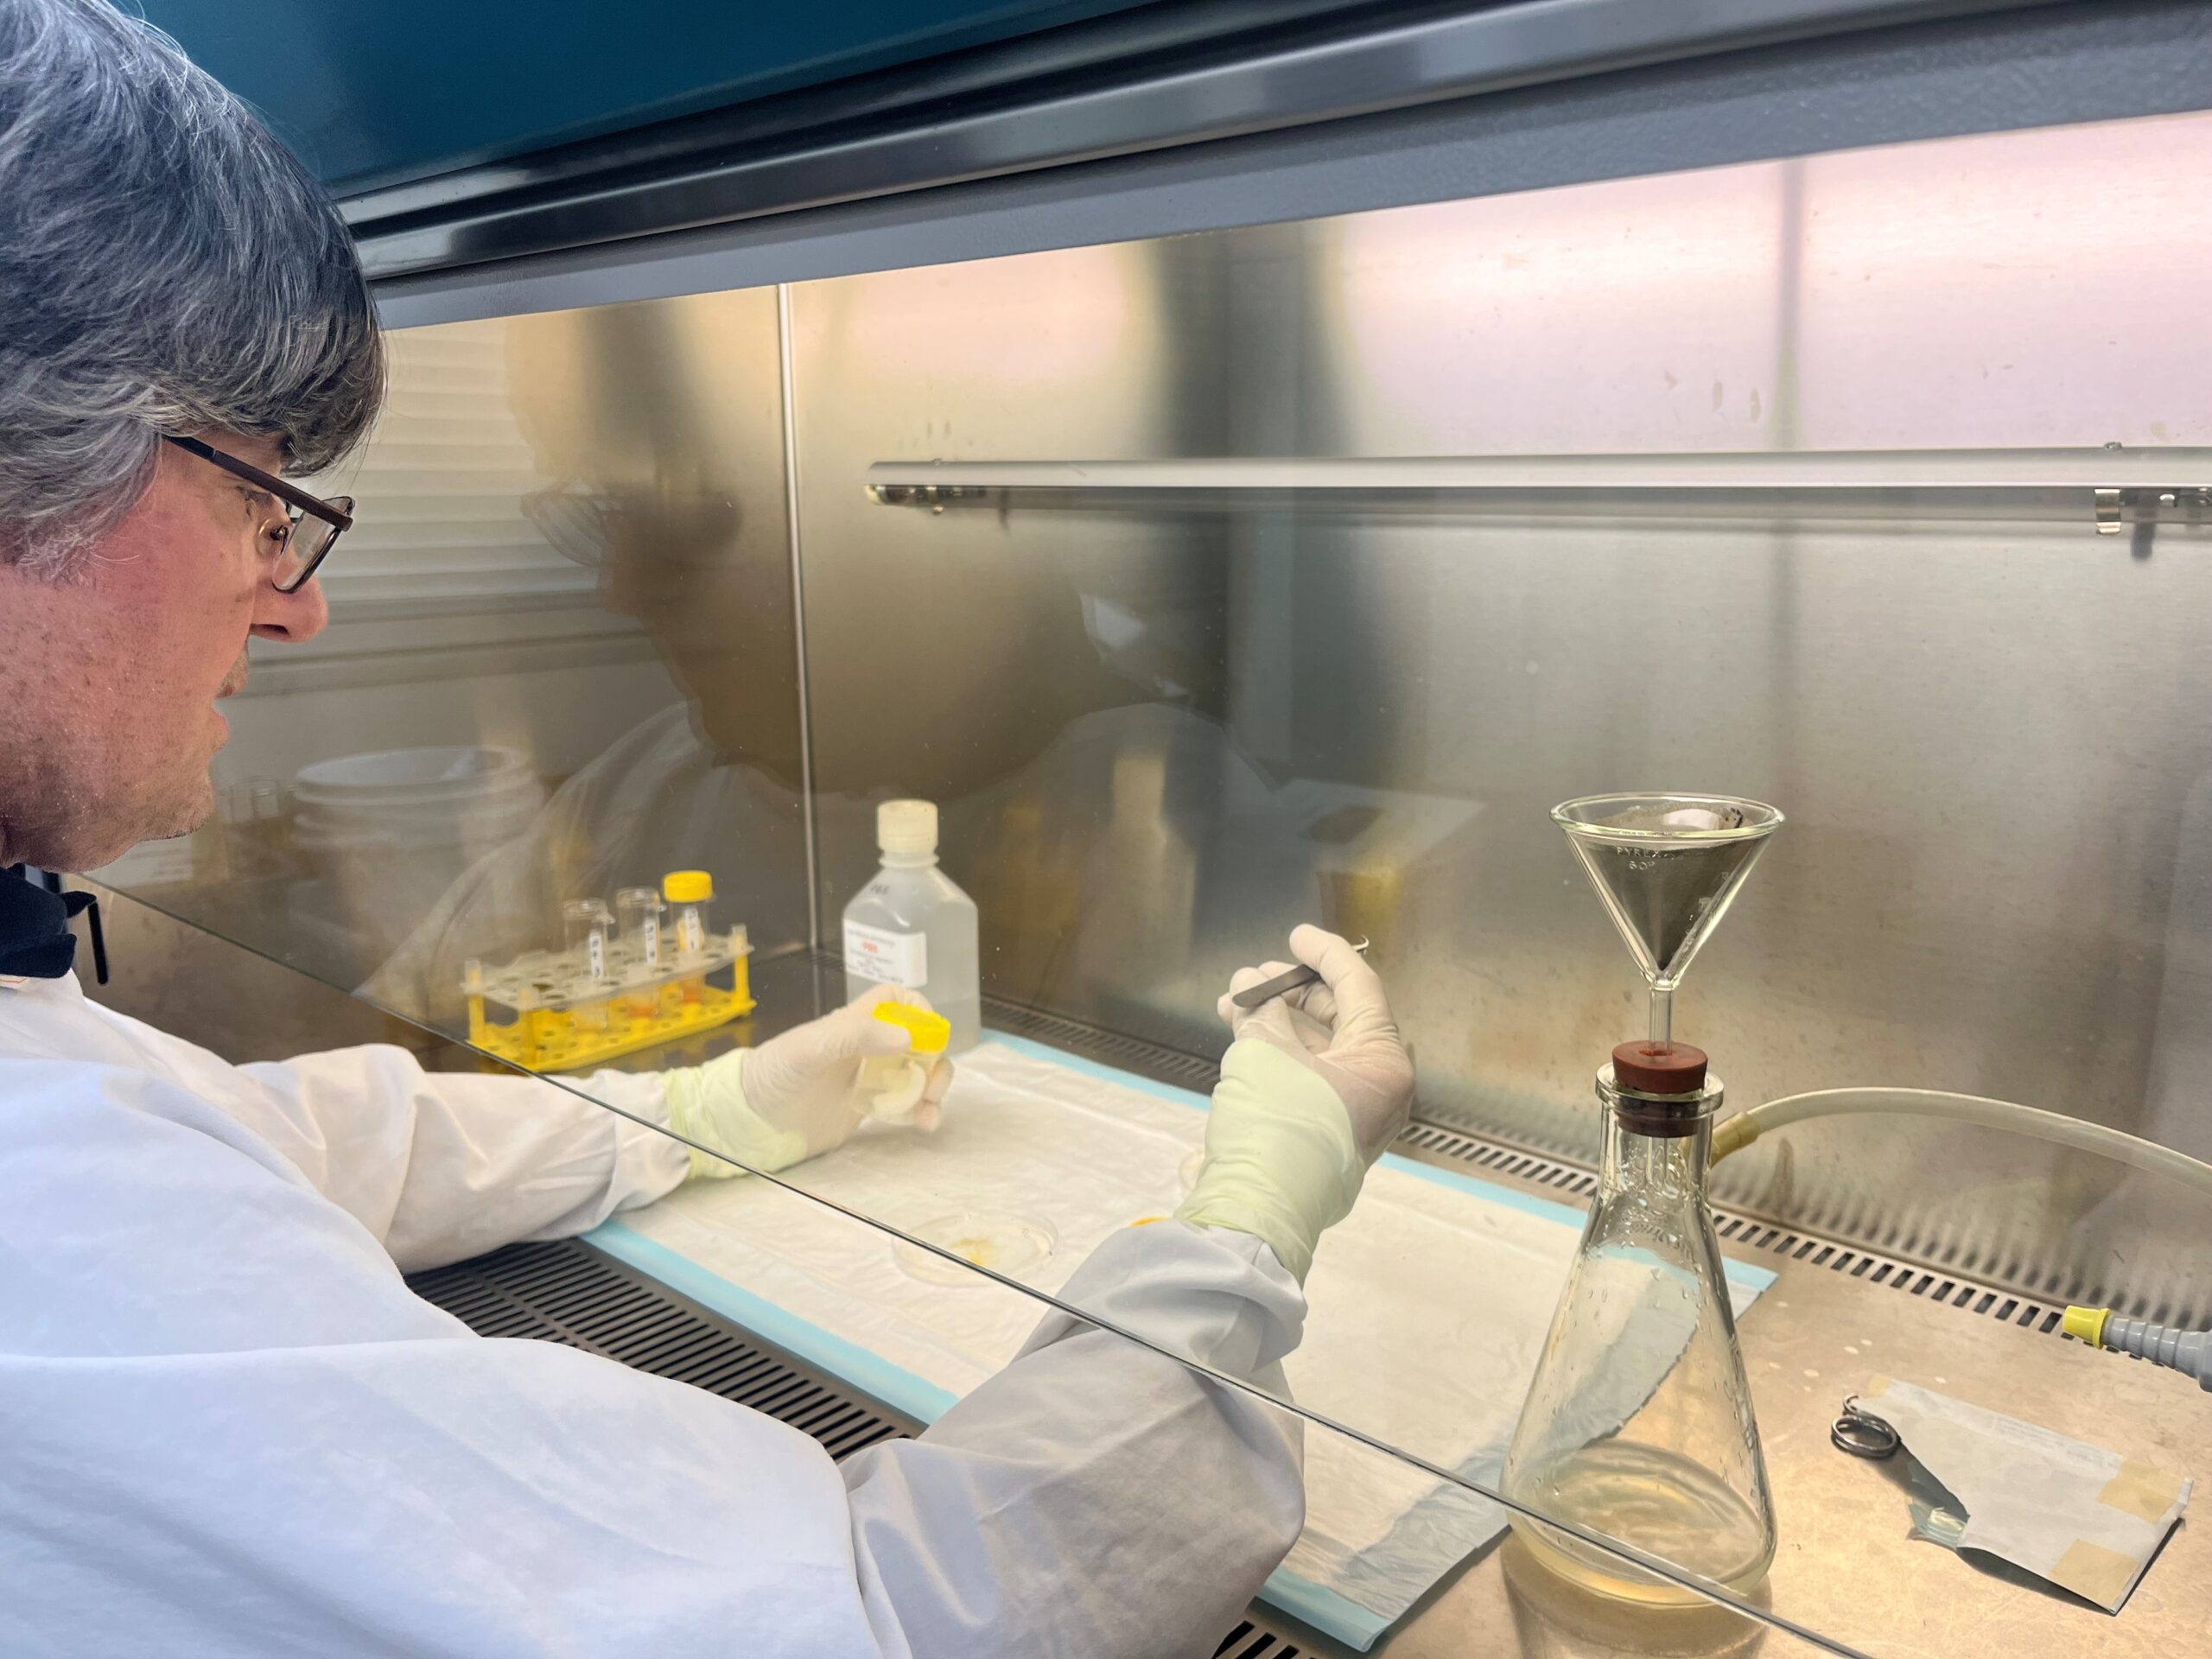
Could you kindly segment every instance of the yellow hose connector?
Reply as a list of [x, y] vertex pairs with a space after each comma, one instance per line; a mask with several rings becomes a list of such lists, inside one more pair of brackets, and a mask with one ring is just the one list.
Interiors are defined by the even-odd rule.
[[2111, 1313], [2109, 1308], [2091, 1308], [2069, 1305], [2063, 1317], [2061, 1330], [2064, 1335], [2073, 1337], [2094, 1347], [2102, 1348], [2105, 1328]]
[[1720, 1122], [1713, 1132], [1708, 1159], [1709, 1165], [1716, 1164], [1725, 1158], [1751, 1144], [1759, 1137], [1760, 1125], [1751, 1111], [1743, 1111]]

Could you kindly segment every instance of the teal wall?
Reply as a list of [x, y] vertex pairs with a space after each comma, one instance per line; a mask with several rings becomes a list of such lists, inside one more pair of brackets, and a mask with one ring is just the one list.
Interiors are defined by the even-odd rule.
[[1134, 7], [1135, 0], [645, 0], [625, 5], [556, 0], [531, 6], [515, 0], [142, 0], [146, 18], [177, 38], [197, 61], [253, 104], [340, 194], [487, 161]]

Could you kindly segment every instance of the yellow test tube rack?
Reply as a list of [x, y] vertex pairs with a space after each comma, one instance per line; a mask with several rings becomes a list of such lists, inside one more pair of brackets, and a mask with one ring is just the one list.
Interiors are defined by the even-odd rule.
[[[463, 973], [470, 1046], [529, 1071], [555, 1072], [585, 1069], [675, 1039], [714, 1028], [753, 1012], [756, 1005], [749, 987], [749, 942], [741, 926], [704, 937], [695, 948], [652, 963], [640, 961], [620, 942], [604, 949], [596, 976], [583, 951], [537, 951], [495, 969], [472, 960]], [[728, 988], [715, 982], [726, 972], [731, 981]]]

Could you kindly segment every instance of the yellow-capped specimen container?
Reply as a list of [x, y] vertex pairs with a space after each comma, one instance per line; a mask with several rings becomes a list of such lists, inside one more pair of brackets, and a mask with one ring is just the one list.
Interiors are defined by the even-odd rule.
[[910, 1121], [925, 1092], [930, 1074], [950, 1044], [951, 1031], [950, 1020], [925, 1008], [894, 1000], [878, 1004], [872, 1013], [875, 1020], [906, 1030], [911, 1039], [911, 1049], [902, 1053], [868, 1056], [862, 1060], [853, 1097], [854, 1108], [866, 1116], [893, 1123]]

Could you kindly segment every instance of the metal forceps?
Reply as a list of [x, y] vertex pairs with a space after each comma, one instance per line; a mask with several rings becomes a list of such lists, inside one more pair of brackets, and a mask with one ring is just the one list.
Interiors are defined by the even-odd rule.
[[[1257, 1008], [1268, 1001], [1317, 982], [1321, 978], [1317, 969], [1300, 964], [1281, 975], [1235, 994], [1232, 999], [1234, 1006], [1248, 1011]], [[1371, 946], [1371, 940], [1363, 939], [1352, 948], [1363, 958]]]

